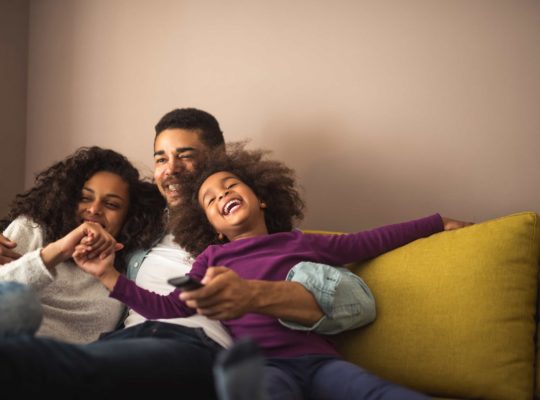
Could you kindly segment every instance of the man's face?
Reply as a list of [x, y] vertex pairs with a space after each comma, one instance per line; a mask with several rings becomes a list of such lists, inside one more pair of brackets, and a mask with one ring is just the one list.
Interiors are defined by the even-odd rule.
[[176, 128], [163, 130], [157, 137], [154, 146], [154, 180], [160, 191], [165, 198], [169, 207], [178, 204], [180, 200], [179, 193], [179, 188], [182, 171], [193, 169], [193, 159], [196, 153], [202, 151], [206, 151], [207, 147], [200, 141], [198, 132], [193, 130], [188, 130]]

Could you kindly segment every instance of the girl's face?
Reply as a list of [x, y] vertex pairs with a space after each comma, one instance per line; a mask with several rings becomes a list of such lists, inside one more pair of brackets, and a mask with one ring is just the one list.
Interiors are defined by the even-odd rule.
[[215, 173], [207, 178], [200, 187], [198, 194], [198, 201], [205, 213], [208, 220], [218, 234], [223, 234], [231, 241], [238, 239], [260, 235], [268, 233], [265, 222], [263, 209], [267, 206], [260, 201], [250, 187], [233, 174], [223, 171]]
[[77, 215], [80, 223], [87, 221], [98, 223], [108, 232], [115, 237], [119, 234], [127, 215], [129, 206], [129, 186], [121, 177], [113, 173], [105, 171], [100, 171], [91, 176], [84, 184], [81, 192], [81, 196], [78, 204]]

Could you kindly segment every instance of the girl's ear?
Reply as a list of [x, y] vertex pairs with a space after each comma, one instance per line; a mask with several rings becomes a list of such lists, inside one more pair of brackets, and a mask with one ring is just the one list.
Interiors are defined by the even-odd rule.
[[267, 208], [267, 204], [263, 201], [261, 201], [260, 204], [260, 208], [263, 209]]
[[223, 233], [218, 233], [218, 238], [221, 242], [222, 241], [224, 240], [224, 236]]

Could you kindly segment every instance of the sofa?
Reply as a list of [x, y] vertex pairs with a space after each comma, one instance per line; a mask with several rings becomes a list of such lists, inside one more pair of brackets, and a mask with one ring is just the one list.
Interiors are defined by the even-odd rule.
[[539, 359], [537, 352], [537, 302], [540, 243], [539, 216], [534, 212], [521, 212], [475, 224], [461, 229], [443, 232], [421, 239], [365, 262], [350, 265], [351, 270], [363, 278], [374, 294], [377, 306], [377, 318], [371, 325], [335, 336], [339, 350], [347, 359], [382, 377], [422, 392], [434, 398], [461, 399], [528, 400], [540, 398], [540, 376], [536, 366]]

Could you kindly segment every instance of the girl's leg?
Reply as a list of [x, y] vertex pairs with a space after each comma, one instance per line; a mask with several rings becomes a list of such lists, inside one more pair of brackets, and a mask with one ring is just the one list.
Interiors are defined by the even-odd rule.
[[219, 400], [264, 400], [263, 386], [264, 364], [264, 360], [257, 345], [250, 340], [240, 340], [230, 348], [221, 352], [218, 356], [213, 370], [214, 374], [215, 384]]
[[284, 370], [275, 366], [267, 365], [264, 369], [264, 389], [268, 400], [302, 400], [303, 398], [302, 393], [297, 381], [289, 374]]
[[352, 400], [427, 400], [431, 398], [420, 393], [396, 384], [391, 383], [382, 379], [351, 363], [337, 359], [325, 362], [317, 369], [312, 378], [310, 398], [317, 400], [321, 399]]
[[299, 383], [301, 379], [294, 366], [294, 360], [288, 360], [264, 359], [257, 345], [249, 339], [244, 339], [237, 342], [229, 349], [220, 353], [214, 367], [215, 382], [219, 400], [302, 400], [303, 398]]

